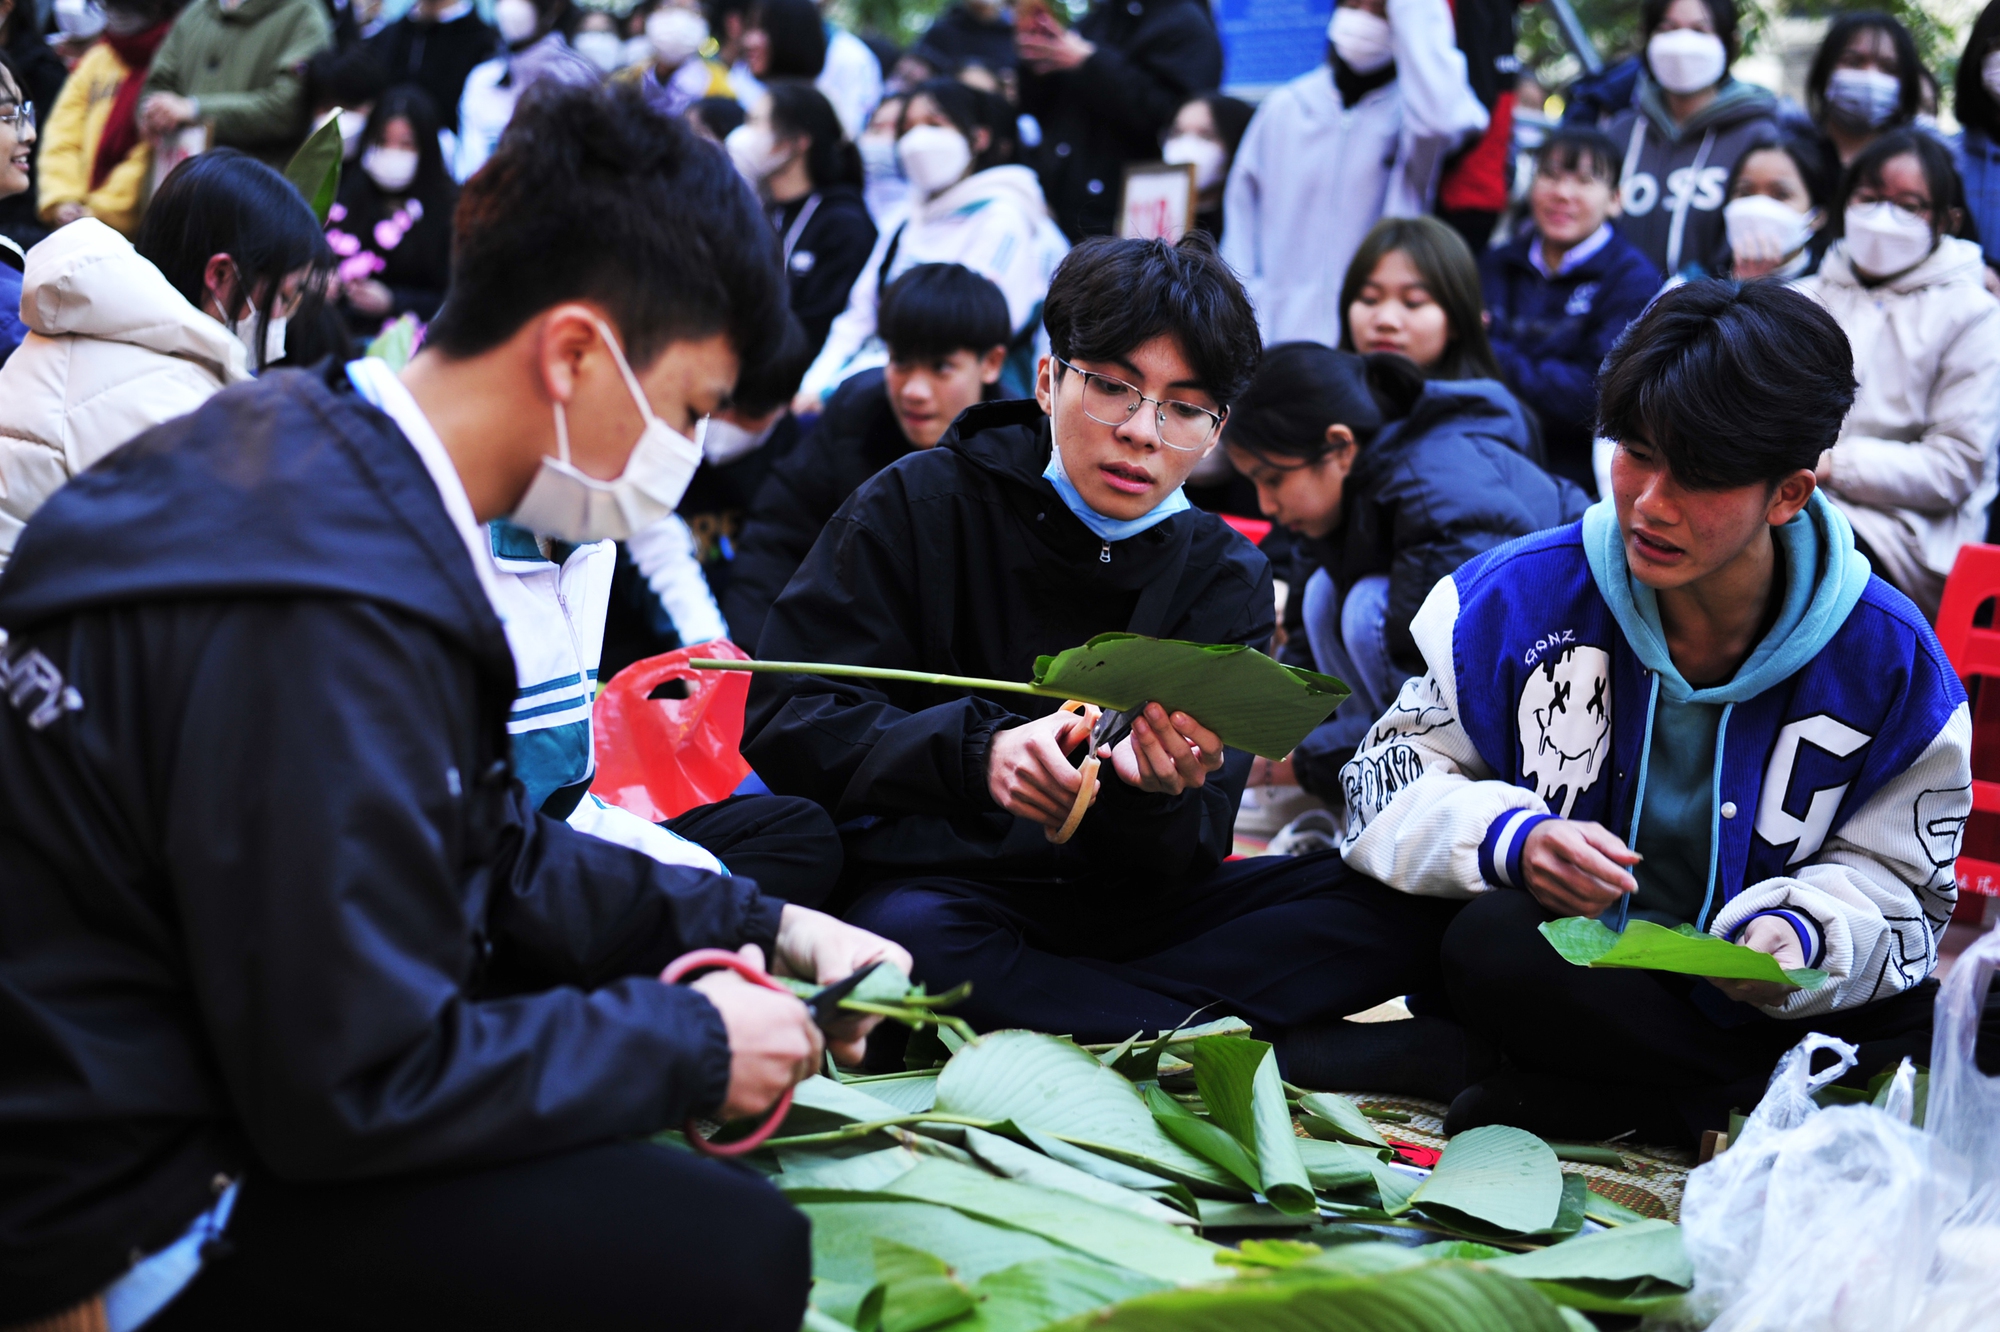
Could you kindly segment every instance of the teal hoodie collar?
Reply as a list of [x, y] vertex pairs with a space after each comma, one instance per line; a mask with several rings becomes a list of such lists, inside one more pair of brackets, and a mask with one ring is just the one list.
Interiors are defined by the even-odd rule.
[[1819, 653], [1833, 637], [1864, 593], [1872, 569], [1855, 547], [1851, 527], [1843, 515], [1816, 489], [1805, 510], [1776, 532], [1786, 577], [1785, 597], [1776, 623], [1729, 682], [1706, 689], [1693, 689], [1672, 663], [1659, 618], [1656, 593], [1631, 577], [1613, 504], [1607, 499], [1589, 508], [1582, 519], [1583, 543], [1594, 581], [1640, 661], [1659, 675], [1662, 691], [1671, 702], [1729, 704], [1745, 702], [1786, 679]]

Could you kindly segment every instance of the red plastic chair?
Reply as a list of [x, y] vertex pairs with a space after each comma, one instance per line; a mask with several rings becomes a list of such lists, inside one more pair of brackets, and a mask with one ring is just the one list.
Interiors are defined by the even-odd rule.
[[1972, 763], [1973, 811], [1955, 871], [1961, 898], [1955, 918], [1977, 921], [1985, 908], [1976, 898], [2000, 896], [2000, 779], [2000, 722], [2000, 627], [1975, 627], [1974, 620], [1981, 605], [2000, 597], [2000, 545], [1970, 544], [1961, 547], [1943, 592], [1936, 624], [1937, 636], [1950, 662], [1969, 688], [1977, 676], [1993, 682], [1979, 689], [1973, 712]]
[[1269, 521], [1227, 514], [1217, 515], [1253, 545], [1260, 545], [1262, 541], [1270, 532], [1273, 525]]

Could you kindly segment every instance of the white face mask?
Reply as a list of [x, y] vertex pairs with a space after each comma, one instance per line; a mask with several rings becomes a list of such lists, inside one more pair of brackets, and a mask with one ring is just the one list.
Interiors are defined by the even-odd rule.
[[627, 67], [649, 63], [654, 57], [653, 46], [643, 34], [624, 40], [621, 58], [621, 65]]
[[343, 161], [353, 161], [361, 150], [362, 137], [365, 131], [368, 119], [368, 112], [342, 109], [338, 116], [343, 145]]
[[1195, 182], [1197, 190], [1205, 190], [1221, 183], [1224, 175], [1225, 149], [1213, 140], [1190, 134], [1182, 134], [1168, 139], [1162, 148], [1162, 161], [1172, 165], [1191, 164], [1195, 169]]
[[496, 27], [504, 41], [511, 46], [519, 45], [535, 35], [540, 22], [538, 10], [532, 0], [497, 0], [494, 9]]
[[2000, 51], [1994, 51], [1983, 58], [1981, 65], [1981, 76], [1983, 85], [1991, 96], [2000, 99]]
[[1368, 11], [1344, 5], [1334, 8], [1326, 34], [1340, 60], [1358, 75], [1372, 74], [1386, 67], [1393, 58], [1392, 31], [1387, 20]]
[[1883, 278], [1899, 275], [1920, 263], [1935, 249], [1936, 241], [1929, 223], [1917, 215], [1884, 200], [1870, 204], [1851, 204], [1845, 212], [1845, 243], [1852, 265], [1870, 277]]
[[767, 442], [783, 418], [781, 414], [760, 431], [753, 432], [735, 423], [715, 417], [704, 418], [697, 425], [696, 440], [706, 461], [715, 466], [726, 465], [759, 449]]
[[664, 65], [677, 66], [696, 54], [709, 39], [709, 28], [701, 15], [684, 8], [670, 6], [656, 10], [646, 20], [645, 33], [653, 56]]
[[919, 125], [904, 133], [898, 142], [898, 155], [907, 178], [926, 195], [936, 195], [964, 177], [972, 162], [972, 151], [966, 137], [955, 129], [942, 126]]
[[1725, 74], [1727, 59], [1726, 49], [1719, 37], [1690, 29], [1679, 29], [1654, 34], [1647, 45], [1647, 63], [1655, 80], [1669, 92], [1686, 95], [1714, 86]]
[[1901, 81], [1895, 77], [1877, 70], [1836, 69], [1830, 75], [1826, 91], [1827, 102], [1855, 122], [1873, 128], [1886, 124], [1899, 109], [1901, 97]]
[[573, 45], [578, 54], [587, 60], [602, 74], [611, 74], [621, 68], [624, 43], [615, 32], [593, 30], [578, 33]]
[[286, 316], [272, 315], [265, 330], [263, 356], [259, 357], [255, 340], [259, 314], [254, 304], [246, 300], [246, 312], [241, 318], [227, 322], [228, 331], [244, 346], [248, 362], [253, 371], [258, 371], [282, 359], [285, 353]]
[[419, 166], [419, 153], [414, 150], [377, 145], [367, 149], [362, 155], [361, 164], [364, 171], [384, 193], [395, 195], [406, 191], [413, 181]]
[[900, 177], [901, 168], [896, 141], [892, 134], [869, 132], [863, 134], [856, 142], [863, 163], [866, 179], [873, 180]]
[[790, 158], [775, 144], [772, 132], [767, 126], [745, 124], [731, 131], [724, 140], [724, 145], [736, 169], [754, 185], [760, 183], [787, 162]]
[[103, 32], [106, 26], [106, 14], [99, 0], [55, 0], [54, 15], [58, 29], [65, 38], [80, 40], [92, 38]]
[[1782, 201], [1763, 195], [1749, 195], [1731, 201], [1722, 209], [1729, 247], [1736, 255], [1763, 259], [1788, 257], [1804, 247], [1811, 238], [1810, 215], [1801, 213]]
[[554, 403], [558, 455], [542, 457], [534, 479], [511, 516], [515, 523], [542, 536], [576, 544], [605, 540], [623, 540], [674, 511], [703, 456], [700, 446], [656, 417], [612, 330], [600, 320], [594, 320], [646, 425], [621, 474], [609, 482], [590, 477], [571, 464], [565, 408], [561, 402]]

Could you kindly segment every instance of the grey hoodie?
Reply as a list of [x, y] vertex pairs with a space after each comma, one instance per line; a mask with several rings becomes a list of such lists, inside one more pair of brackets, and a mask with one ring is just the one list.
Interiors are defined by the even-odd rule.
[[1774, 96], [1762, 87], [1726, 78], [1713, 102], [1677, 126], [1668, 113], [1663, 90], [1642, 73], [1638, 103], [1611, 118], [1604, 129], [1625, 154], [1620, 183], [1623, 214], [1616, 224], [1619, 232], [1639, 248], [1670, 279], [1692, 263], [1705, 263], [1720, 247], [1724, 237], [1722, 210], [1727, 179], [1738, 159], [1750, 149], [1777, 139], [1777, 105]]

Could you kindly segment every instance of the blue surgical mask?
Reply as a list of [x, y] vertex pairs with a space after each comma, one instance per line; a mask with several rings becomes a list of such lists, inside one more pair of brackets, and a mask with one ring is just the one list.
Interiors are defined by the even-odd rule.
[[1192, 507], [1183, 490], [1178, 487], [1145, 515], [1132, 519], [1114, 519], [1099, 513], [1088, 505], [1067, 475], [1063, 467], [1059, 448], [1052, 444], [1050, 460], [1042, 475], [1051, 482], [1066, 506], [1088, 528], [1106, 542], [1121, 541], [1137, 535]]

